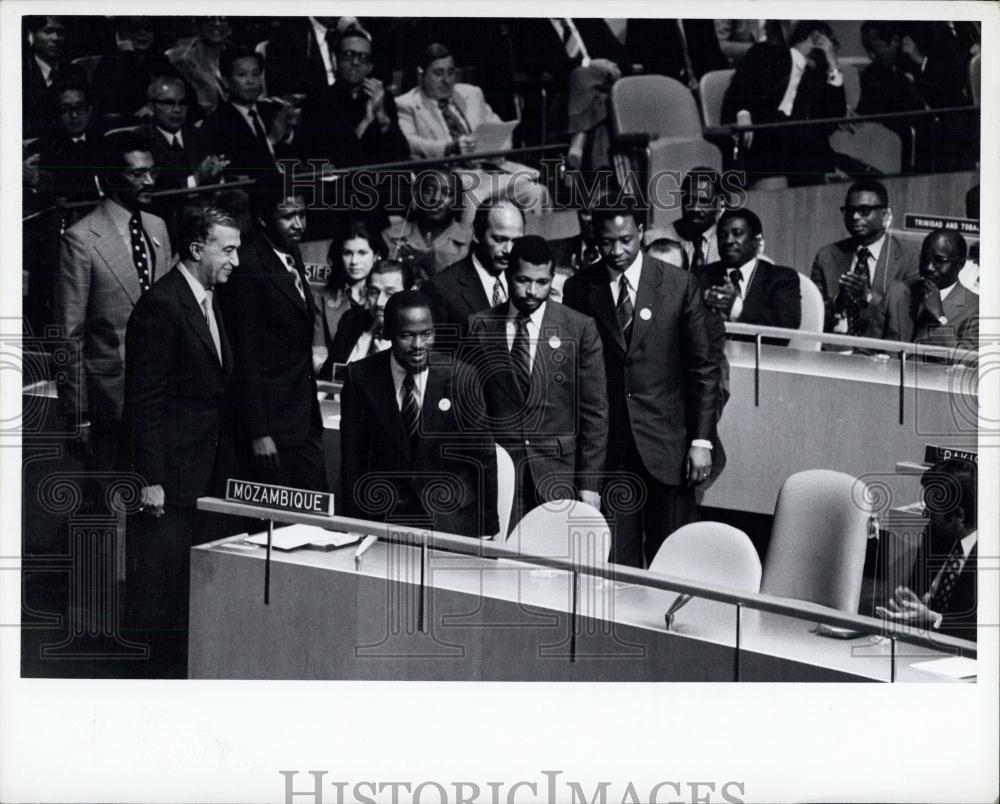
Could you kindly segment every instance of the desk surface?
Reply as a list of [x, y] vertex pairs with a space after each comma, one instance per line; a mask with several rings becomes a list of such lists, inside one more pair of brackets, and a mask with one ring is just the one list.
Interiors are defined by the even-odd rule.
[[[440, 680], [734, 680], [736, 608], [696, 598], [677, 613], [673, 632], [665, 631], [664, 614], [676, 596], [670, 592], [582, 576], [578, 590], [579, 619], [575, 662], [569, 659], [571, 588], [568, 573], [533, 568], [531, 564], [430, 551], [426, 576], [426, 633], [418, 632], [420, 565], [418, 549], [379, 542], [365, 556], [361, 568], [355, 571], [352, 547], [325, 553], [311, 550], [272, 553], [271, 605], [263, 606], [264, 548], [244, 548], [238, 537], [194, 548], [192, 555], [191, 676], [201, 678], [390, 678]], [[811, 633], [813, 623], [745, 609], [741, 628], [740, 680], [891, 680], [891, 642], [869, 637], [840, 641]], [[896, 681], [940, 681], [944, 678], [912, 667], [914, 663], [948, 655], [898, 642], [896, 653]]]

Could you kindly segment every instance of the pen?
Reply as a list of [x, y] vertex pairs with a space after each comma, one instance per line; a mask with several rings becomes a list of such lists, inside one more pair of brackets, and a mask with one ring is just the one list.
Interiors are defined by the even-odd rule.
[[378, 537], [370, 535], [365, 537], [361, 544], [356, 550], [354, 557], [355, 566], [356, 570], [360, 568], [361, 559], [366, 552], [378, 541]]

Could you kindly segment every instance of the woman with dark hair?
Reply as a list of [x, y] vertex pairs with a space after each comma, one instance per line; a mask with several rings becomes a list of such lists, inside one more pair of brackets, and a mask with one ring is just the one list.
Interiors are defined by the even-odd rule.
[[[331, 242], [327, 257], [330, 272], [326, 286], [315, 296], [318, 309], [318, 319], [322, 324], [322, 335], [317, 329], [316, 346], [331, 348], [341, 317], [349, 310], [366, 306], [365, 284], [369, 273], [378, 261], [385, 258], [385, 245], [375, 226], [365, 219], [357, 219], [348, 224]], [[320, 371], [320, 379], [330, 379], [332, 371], [332, 363], [328, 360]]]

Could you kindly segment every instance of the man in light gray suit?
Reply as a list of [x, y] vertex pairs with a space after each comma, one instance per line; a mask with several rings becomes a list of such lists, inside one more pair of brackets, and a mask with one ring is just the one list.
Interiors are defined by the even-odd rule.
[[58, 381], [60, 407], [69, 427], [79, 433], [76, 442], [90, 471], [105, 472], [114, 468], [124, 399], [125, 328], [135, 304], [144, 292], [171, 268], [171, 248], [164, 220], [142, 210], [149, 206], [157, 174], [147, 138], [128, 130], [105, 137], [100, 178], [105, 197], [101, 203], [62, 235], [55, 297], [56, 319], [66, 337], [74, 344], [74, 361]]

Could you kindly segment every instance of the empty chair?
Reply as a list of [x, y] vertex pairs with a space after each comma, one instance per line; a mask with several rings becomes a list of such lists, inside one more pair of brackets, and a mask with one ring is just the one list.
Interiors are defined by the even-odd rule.
[[[756, 549], [747, 535], [742, 531], [723, 523], [707, 521], [693, 523], [683, 526], [669, 536], [660, 547], [649, 566], [648, 570], [682, 579], [754, 593], [760, 592], [762, 569]], [[679, 594], [666, 614], [668, 629], [677, 611], [691, 599], [691, 595]]]
[[495, 539], [500, 542], [506, 541], [510, 528], [510, 524], [515, 488], [515, 470], [511, 455], [501, 446], [496, 444], [497, 468], [497, 485], [498, 489], [497, 508], [499, 523], [499, 531]]
[[611, 88], [611, 112], [613, 129], [616, 135], [648, 134], [657, 137], [702, 137], [702, 123], [691, 91], [683, 84], [672, 78], [656, 75], [641, 75], [621, 78]]
[[706, 72], [701, 78], [699, 84], [699, 92], [703, 119], [705, 127], [714, 127], [721, 125], [721, 112], [726, 92], [731, 82], [735, 69], [726, 69]]
[[[801, 311], [800, 330], [811, 332], [823, 332], [825, 312], [824, 304], [821, 292], [809, 276], [799, 272], [798, 276], [800, 289]], [[823, 343], [815, 340], [790, 338], [788, 347], [806, 351], [820, 351]]]
[[784, 481], [778, 496], [769, 547], [765, 561], [761, 589], [761, 593], [809, 601], [852, 613], [858, 612], [866, 547], [872, 519], [872, 510], [866, 484], [847, 474], [828, 470], [806, 470], [792, 475]]
[[893, 175], [900, 173], [902, 165], [902, 143], [899, 135], [879, 123], [865, 123], [852, 126], [854, 132], [843, 129], [839, 129], [830, 136], [829, 143], [835, 151], [851, 156], [864, 162], [884, 174]]
[[508, 546], [513, 546], [526, 558], [532, 555], [566, 558], [578, 563], [597, 564], [607, 563], [611, 544], [610, 529], [603, 515], [595, 508], [583, 502], [566, 499], [561, 499], [545, 503], [533, 509], [516, 525], [508, 539]]
[[970, 97], [975, 106], [981, 106], [981, 55], [978, 53], [972, 56], [969, 65], [969, 75]]

